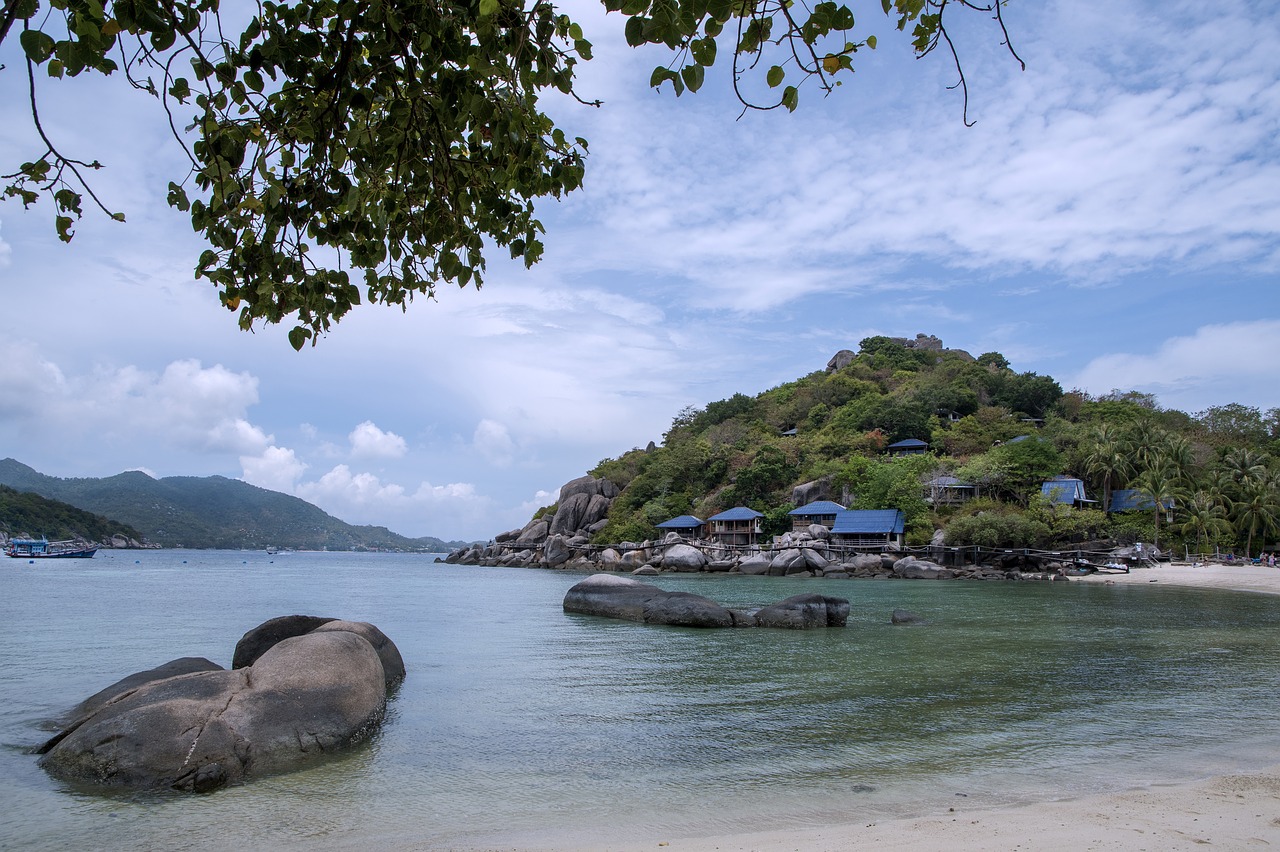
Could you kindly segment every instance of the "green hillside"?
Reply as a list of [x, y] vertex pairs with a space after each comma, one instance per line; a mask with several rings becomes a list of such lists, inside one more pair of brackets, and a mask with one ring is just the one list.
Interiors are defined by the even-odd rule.
[[105, 478], [58, 478], [45, 475], [12, 459], [0, 460], [0, 484], [59, 500], [85, 510], [121, 520], [140, 530], [149, 542], [167, 547], [253, 549], [275, 546], [283, 548], [345, 550], [382, 549], [429, 552], [444, 552], [464, 544], [430, 537], [410, 539], [381, 527], [348, 525], [301, 499], [222, 477], [167, 477], [158, 480], [136, 470]]
[[[597, 543], [645, 540], [657, 536], [656, 524], [684, 513], [703, 518], [741, 504], [765, 513], [768, 532], [787, 530], [794, 487], [817, 481], [830, 499], [858, 509], [900, 508], [907, 515], [909, 542], [926, 543], [941, 529], [951, 542], [995, 546], [1041, 546], [1054, 542], [1112, 537], [1204, 551], [1215, 546], [1256, 552], [1280, 534], [1280, 412], [1229, 404], [1193, 414], [1161, 408], [1151, 395], [1116, 392], [1100, 397], [1063, 389], [1052, 377], [1015, 371], [999, 352], [973, 356], [932, 342], [873, 337], [862, 341], [858, 352], [841, 352], [828, 368], [753, 396], [741, 394], [679, 413], [660, 445], [600, 462], [591, 474], [610, 479], [623, 489], [610, 508], [608, 525], [593, 537]], [[1072, 510], [1041, 495], [1043, 481], [1059, 474], [1083, 479], [1090, 502]], [[950, 475], [979, 489], [981, 498], [955, 506], [932, 500], [926, 483]], [[1111, 493], [1129, 488], [1149, 511], [1108, 512]], [[885, 449], [904, 438], [927, 442], [927, 453], [894, 458]], [[1157, 503], [1174, 509], [1156, 514]]]
[[100, 543], [118, 534], [141, 543], [144, 536], [131, 526], [77, 508], [67, 503], [48, 499], [35, 493], [19, 491], [0, 484], [0, 531], [10, 537], [28, 536], [33, 537], [45, 536], [51, 540], [82, 539]]

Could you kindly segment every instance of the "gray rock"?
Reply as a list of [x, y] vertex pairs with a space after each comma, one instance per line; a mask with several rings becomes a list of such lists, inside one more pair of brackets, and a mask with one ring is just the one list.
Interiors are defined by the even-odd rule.
[[223, 667], [205, 658], [190, 657], [176, 659], [155, 668], [130, 675], [101, 690], [79, 704], [55, 723], [56, 728], [65, 730], [76, 726], [103, 706], [115, 698], [149, 683], [184, 674], [208, 671], [222, 671]]
[[806, 547], [801, 550], [804, 562], [808, 569], [821, 574], [830, 565], [829, 561], [816, 550], [810, 547]]
[[679, 572], [695, 573], [701, 571], [708, 562], [707, 557], [698, 549], [686, 544], [677, 544], [667, 548], [663, 555], [661, 564], [664, 569]]
[[555, 535], [548, 537], [543, 546], [543, 562], [550, 567], [555, 567], [563, 564], [569, 560], [571, 553], [564, 536]]
[[644, 550], [638, 549], [628, 551], [622, 555], [622, 565], [625, 567], [638, 567], [644, 565], [648, 562], [648, 553]]
[[897, 625], [904, 625], [921, 624], [925, 623], [925, 619], [920, 615], [911, 611], [899, 609], [895, 609], [892, 614], [891, 619], [891, 623]]
[[741, 574], [748, 575], [761, 575], [768, 574], [772, 560], [772, 557], [767, 554], [761, 553], [755, 553], [743, 559], [738, 562], [738, 570]]
[[658, 576], [661, 572], [656, 568], [646, 564], [647, 565], [642, 565], [631, 572], [632, 576]]
[[821, 541], [827, 541], [830, 537], [830, 530], [825, 526], [821, 524], [812, 524], [807, 527], [807, 532], [813, 539]]
[[260, 656], [276, 644], [284, 639], [307, 634], [322, 625], [336, 619], [305, 615], [289, 615], [271, 619], [247, 631], [236, 644], [233, 654], [232, 669], [243, 668], [253, 664]]
[[382, 719], [387, 695], [383, 664], [370, 642], [348, 630], [334, 629], [283, 639], [265, 652], [249, 667], [227, 671], [204, 671], [152, 681], [114, 700], [45, 744], [38, 764], [59, 779], [135, 789], [172, 788], [202, 793], [256, 775], [295, 768], [323, 754], [334, 752], [366, 737]]
[[784, 576], [791, 573], [805, 570], [805, 557], [799, 548], [789, 548], [777, 553], [772, 559], [768, 572], [772, 576]]
[[581, 527], [586, 510], [592, 499], [592, 494], [578, 492], [562, 498], [549, 528], [549, 535], [562, 535], [571, 536]]
[[944, 569], [936, 564], [911, 557], [906, 557], [897, 561], [893, 567], [894, 576], [904, 579], [940, 579], [940, 574]]
[[517, 538], [515, 543], [521, 545], [532, 545], [541, 544], [547, 537], [549, 533], [549, 523], [544, 519], [533, 520], [525, 527]]
[[802, 594], [790, 597], [776, 604], [761, 608], [755, 615], [758, 625], [762, 627], [796, 629], [845, 626], [850, 608], [849, 600], [813, 594]]
[[371, 623], [340, 620], [326, 620], [311, 633], [313, 634], [329, 631], [346, 631], [359, 636], [367, 641], [375, 650], [383, 666], [385, 683], [388, 690], [400, 684], [406, 676], [406, 669], [401, 655], [396, 645], [379, 629]]
[[850, 350], [844, 349], [837, 352], [828, 362], [826, 368], [827, 372], [834, 372], [848, 366], [856, 358], [856, 354]]
[[612, 548], [607, 548], [598, 554], [597, 559], [601, 564], [609, 566], [621, 563], [621, 556], [618, 551]]
[[611, 575], [594, 575], [573, 586], [566, 594], [563, 604], [564, 611], [647, 623], [694, 627], [732, 627], [733, 620], [729, 610], [704, 597], [687, 593], [668, 592], [630, 578]]

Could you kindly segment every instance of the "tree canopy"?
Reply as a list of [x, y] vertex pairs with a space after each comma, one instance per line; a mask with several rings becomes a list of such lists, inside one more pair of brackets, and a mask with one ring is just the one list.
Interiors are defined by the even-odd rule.
[[[549, 91], [576, 98], [575, 71], [592, 53], [581, 27], [546, 0], [304, 0], [237, 5], [208, 0], [3, 0], [0, 45], [16, 32], [23, 52], [37, 150], [14, 170], [2, 163], [3, 195], [29, 206], [46, 197], [53, 203], [56, 234], [69, 243], [87, 202], [121, 223], [126, 215], [94, 192], [91, 175], [102, 164], [62, 150], [41, 122], [38, 79], [121, 73], [129, 85], [158, 99], [191, 167], [168, 184], [168, 204], [189, 214], [193, 228], [209, 243], [195, 264], [195, 275], [214, 284], [242, 327], [292, 320], [289, 341], [298, 349], [362, 301], [404, 306], [416, 295], [432, 296], [439, 282], [481, 286], [490, 244], [531, 266], [543, 252], [534, 200], [568, 193], [582, 184], [588, 142], [557, 127], [538, 102]], [[852, 66], [854, 53], [877, 46], [874, 34], [857, 37], [850, 7], [827, 0], [810, 6], [783, 0], [604, 0], [605, 9], [625, 15], [627, 42], [669, 47], [672, 61], [653, 70], [650, 85], [670, 83], [676, 94], [698, 90], [726, 44], [732, 57], [734, 92], [746, 108], [795, 110], [806, 81], [828, 92]], [[949, 8], [989, 13], [1007, 44], [999, 2], [984, 6], [962, 0], [882, 0], [883, 10], [923, 56], [942, 44], [956, 57], [945, 27]]]

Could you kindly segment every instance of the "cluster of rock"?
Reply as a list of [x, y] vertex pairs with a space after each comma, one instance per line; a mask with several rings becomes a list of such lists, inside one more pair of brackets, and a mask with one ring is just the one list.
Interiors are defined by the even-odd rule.
[[690, 573], [715, 573], [801, 577], [891, 579], [1065, 579], [1061, 562], [1030, 566], [1020, 557], [1011, 564], [946, 566], [894, 550], [863, 554], [830, 546], [826, 527], [814, 524], [807, 533], [784, 535], [772, 547], [749, 553], [710, 541], [687, 541], [672, 532], [659, 542], [624, 543], [604, 548], [590, 545], [586, 537], [547, 536], [538, 544], [519, 545], [510, 541], [457, 550], [443, 561], [455, 564], [535, 567], [590, 572], [626, 572], [637, 575], [653, 575], [665, 572]]
[[621, 490], [608, 479], [585, 476], [562, 485], [554, 512], [537, 516], [522, 528], [501, 533], [487, 546], [477, 544], [453, 551], [444, 561], [452, 564], [504, 566], [560, 567], [588, 547], [591, 537], [606, 525], [609, 508]]
[[275, 618], [247, 632], [236, 646], [230, 671], [205, 658], [185, 657], [126, 677], [82, 702], [50, 726], [59, 732], [36, 750], [40, 766], [59, 779], [133, 789], [173, 789], [203, 793], [257, 775], [290, 770], [367, 738], [383, 719], [388, 693], [404, 679], [405, 667], [397, 647], [379, 629], [368, 623], [299, 615]]
[[[945, 348], [941, 339], [933, 335], [918, 333], [914, 339], [902, 337], [892, 337], [886, 338], [908, 349], [935, 352], [955, 352], [970, 361], [976, 360], [966, 350], [950, 350]], [[834, 372], [848, 366], [856, 357], [857, 353], [846, 349], [838, 352], [830, 359], [827, 365], [827, 372]]]
[[629, 620], [643, 623], [704, 628], [759, 628], [806, 629], [845, 626], [851, 608], [848, 600], [813, 594], [801, 594], [755, 610], [729, 609], [703, 596], [690, 593], [666, 591], [631, 578], [599, 573], [579, 582], [567, 592], [563, 602], [564, 611]]

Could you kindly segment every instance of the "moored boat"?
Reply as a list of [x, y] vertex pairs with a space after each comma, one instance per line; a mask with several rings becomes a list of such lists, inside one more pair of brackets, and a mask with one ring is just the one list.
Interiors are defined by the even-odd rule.
[[7, 556], [17, 558], [92, 558], [98, 549], [96, 545], [87, 546], [75, 541], [59, 541], [51, 542], [43, 537], [39, 539], [12, 539], [4, 552]]

